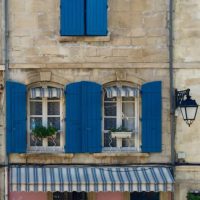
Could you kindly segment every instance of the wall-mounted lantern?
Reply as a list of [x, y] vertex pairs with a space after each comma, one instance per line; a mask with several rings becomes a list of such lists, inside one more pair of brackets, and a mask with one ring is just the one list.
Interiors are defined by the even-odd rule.
[[198, 108], [198, 105], [195, 100], [191, 99], [191, 96], [189, 95], [190, 91], [190, 89], [186, 89], [188, 90], [179, 91], [175, 90], [176, 105], [176, 109], [178, 107], [180, 107], [181, 112], [184, 120], [188, 125], [189, 127], [192, 124], [196, 117], [197, 112]]

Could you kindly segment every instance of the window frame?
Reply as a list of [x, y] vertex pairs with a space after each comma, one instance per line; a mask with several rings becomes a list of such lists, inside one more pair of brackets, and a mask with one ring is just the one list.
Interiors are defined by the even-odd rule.
[[[114, 152], [121, 152], [125, 151], [132, 152], [141, 152], [141, 126], [140, 122], [141, 110], [141, 96], [139, 92], [138, 97], [135, 98], [135, 132], [135, 147], [105, 147], [104, 144], [104, 134], [109, 132], [108, 130], [104, 130], [104, 122], [105, 118], [104, 109], [104, 103], [105, 103], [104, 99], [105, 93], [105, 89], [103, 89], [102, 102], [102, 126], [102, 152], [109, 152], [107, 151]], [[123, 120], [122, 113], [122, 104], [124, 101], [122, 101], [122, 97], [116, 97], [116, 117], [114, 117], [112, 118], [116, 118], [116, 128], [120, 127], [122, 124], [122, 118]], [[132, 83], [122, 81], [124, 82], [114, 82], [103, 85], [103, 88], [117, 85], [121, 85], [133, 87], [140, 88], [139, 85]], [[132, 101], [126, 101], [127, 102], [134, 102]]]
[[[64, 94], [63, 92], [63, 96], [59, 99], [52, 100], [47, 98], [48, 97], [43, 97], [43, 98], [39, 100], [30, 98], [30, 94], [29, 90], [32, 88], [43, 87], [43, 88], [52, 87], [63, 88], [63, 86], [57, 84], [49, 83], [44, 83], [40, 84], [35, 84], [28, 87], [27, 100], [27, 144], [27, 148], [28, 152], [64, 152], [65, 138], [65, 111], [65, 99]], [[60, 120], [60, 131], [59, 129], [60, 135], [60, 146], [42, 146], [31, 146], [30, 143], [30, 135], [31, 131], [30, 124], [30, 118], [33, 117], [41, 116], [42, 120], [42, 124], [43, 126], [47, 126], [48, 121], [48, 117], [51, 117], [51, 115], [48, 115], [48, 102], [57, 102], [59, 101], [60, 103], [60, 116], [59, 114]], [[30, 115], [30, 103], [34, 101], [38, 101], [42, 102], [42, 115]], [[52, 115], [53, 117], [57, 117], [59, 115]]]

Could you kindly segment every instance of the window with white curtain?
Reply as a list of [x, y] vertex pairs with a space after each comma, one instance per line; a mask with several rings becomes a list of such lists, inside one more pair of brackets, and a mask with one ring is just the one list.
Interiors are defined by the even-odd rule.
[[[63, 89], [45, 86], [43, 87], [32, 88], [29, 90], [28, 101], [28, 139], [29, 149], [32, 150], [54, 150], [59, 149], [61, 150], [64, 145], [63, 114], [63, 97], [62, 90]], [[49, 127], [53, 127], [56, 131], [54, 135], [43, 138], [37, 137], [33, 134], [33, 130], [37, 127], [41, 127], [42, 126], [47, 128]]]
[[117, 84], [119, 85], [114, 85], [108, 86], [104, 88], [104, 106], [103, 110], [104, 122], [103, 120], [104, 133], [103, 137], [104, 139], [104, 150], [137, 150], [139, 147], [139, 91], [137, 86], [127, 85], [121, 85]]

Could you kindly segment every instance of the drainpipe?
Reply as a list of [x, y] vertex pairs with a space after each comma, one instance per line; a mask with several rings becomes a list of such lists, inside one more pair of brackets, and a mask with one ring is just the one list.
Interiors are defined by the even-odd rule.
[[[8, 80], [9, 76], [9, 0], [3, 0], [3, 8], [4, 18], [4, 63], [5, 67], [4, 78], [4, 86], [6, 86], [6, 81]], [[5, 165], [4, 185], [4, 195], [5, 195], [4, 199], [7, 200], [9, 199], [9, 158], [6, 151], [6, 128], [5, 131]], [[4, 88], [4, 105], [6, 105], [6, 91]], [[5, 111], [4, 118], [5, 128], [6, 126], [6, 108]]]
[[[174, 82], [173, 65], [174, 59], [173, 48], [173, 30], [174, 4], [174, 0], [169, 0], [169, 69], [170, 87], [170, 124], [171, 142], [171, 159], [172, 171], [174, 178], [175, 176], [175, 132], [176, 128], [175, 107], [175, 97]], [[172, 194], [172, 200], [174, 199], [174, 191]]]

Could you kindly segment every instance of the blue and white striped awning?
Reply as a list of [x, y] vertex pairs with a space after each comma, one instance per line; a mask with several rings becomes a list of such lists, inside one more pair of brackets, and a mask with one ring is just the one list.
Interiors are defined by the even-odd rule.
[[153, 191], [157, 192], [162, 191], [166, 192], [169, 191], [173, 191], [174, 180], [168, 167], [81, 167], [73, 166], [75, 167], [61, 166], [43, 166], [45, 167], [37, 166], [12, 166], [10, 169], [10, 191], [32, 191], [36, 192], [41, 191], [45, 192], [48, 191], [54, 192], [55, 191], [66, 191], [70, 192], [75, 191], [79, 192], [82, 191], [88, 192], [113, 191], [111, 192], [119, 191], [123, 192], [126, 191], [130, 192], [137, 191], [139, 192], [144, 191]]
[[62, 88], [48, 87], [46, 88], [38, 87], [36, 88], [31, 88], [30, 91], [30, 98], [41, 98], [45, 97], [50, 98], [61, 98], [63, 94], [63, 90]]
[[106, 87], [105, 90], [108, 98], [119, 97], [138, 97], [139, 89], [135, 87], [123, 86], [113, 86], [111, 87]]

